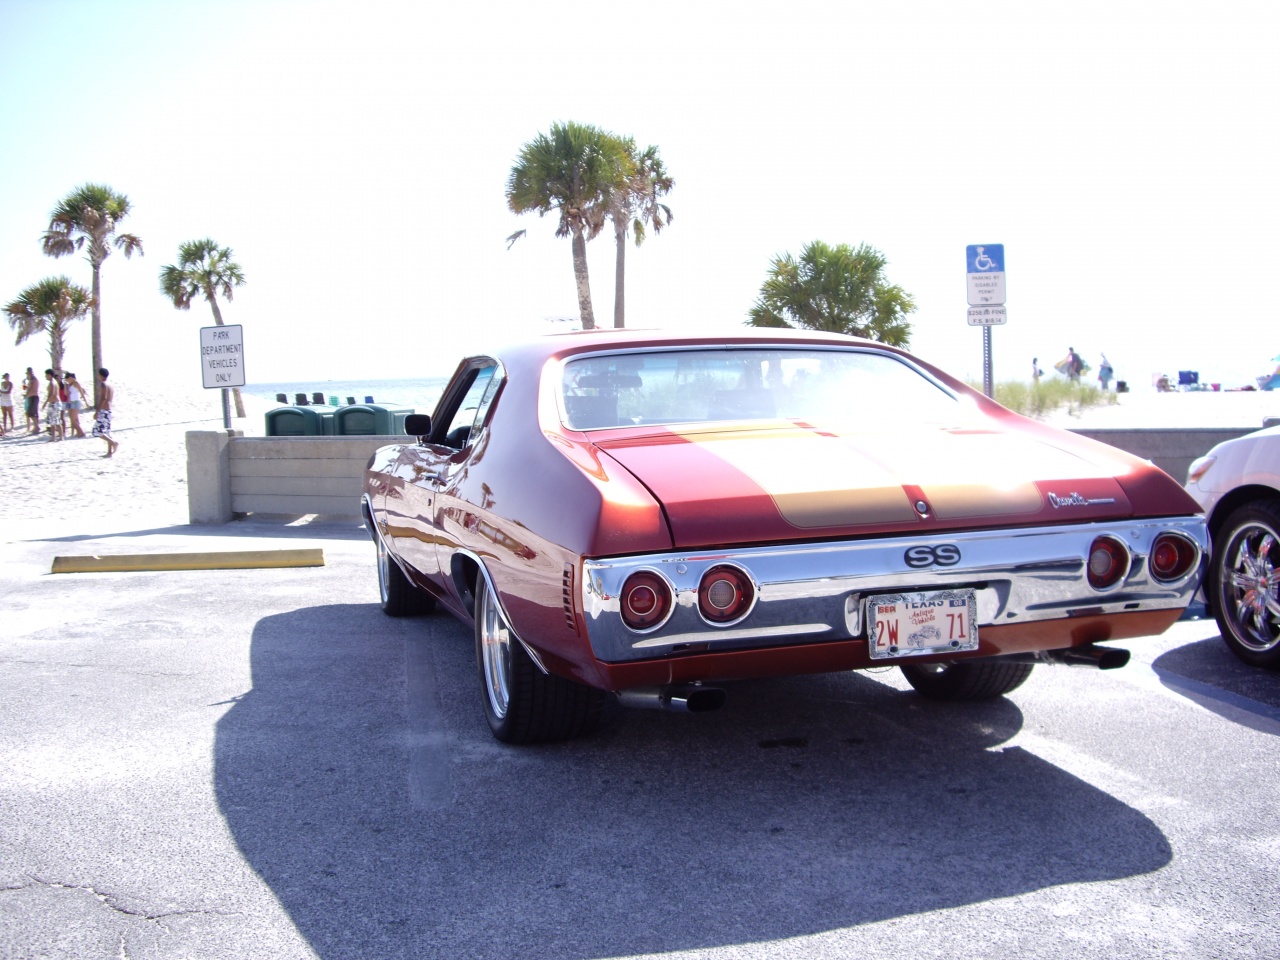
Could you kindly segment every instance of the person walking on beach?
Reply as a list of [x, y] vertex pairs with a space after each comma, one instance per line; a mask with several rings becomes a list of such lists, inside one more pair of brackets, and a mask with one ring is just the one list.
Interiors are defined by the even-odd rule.
[[5, 436], [9, 430], [16, 429], [13, 411], [13, 389], [14, 385], [8, 373], [4, 373], [0, 383], [0, 436]]
[[1043, 371], [1038, 365], [1038, 358], [1033, 357], [1032, 366], [1033, 387], [1038, 387]]
[[1082, 360], [1072, 347], [1068, 347], [1068, 352], [1065, 361], [1066, 368], [1065, 372], [1069, 380], [1073, 383], [1078, 383], [1083, 369], [1084, 364]]
[[1104, 353], [1102, 353], [1098, 377], [1101, 384], [1101, 389], [1105, 392], [1109, 392], [1109, 384], [1114, 372], [1112, 366]]
[[75, 374], [71, 372], [66, 372], [64, 380], [67, 396], [65, 407], [73, 437], [82, 439], [86, 436], [80, 423], [79, 414], [83, 406], [85, 395], [83, 388], [76, 379]]
[[64, 439], [63, 412], [61, 394], [61, 382], [52, 369], [46, 369], [45, 373], [46, 383], [46, 396], [44, 405], [47, 428], [50, 436], [50, 442], [56, 442]]
[[103, 438], [107, 444], [107, 450], [106, 457], [112, 457], [118, 448], [118, 442], [111, 437], [112, 425], [112, 405], [114, 394], [113, 388], [107, 383], [109, 372], [107, 368], [99, 368], [98, 373], [97, 390], [98, 402], [92, 436]]
[[28, 366], [23, 384], [26, 424], [29, 434], [39, 434], [40, 430], [39, 419], [40, 402], [39, 397], [39, 383], [32, 368]]

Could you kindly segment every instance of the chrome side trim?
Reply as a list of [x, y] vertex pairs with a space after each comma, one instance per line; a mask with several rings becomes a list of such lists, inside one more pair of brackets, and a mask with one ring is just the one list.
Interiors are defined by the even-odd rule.
[[[1078, 616], [1182, 608], [1192, 599], [1209, 542], [1202, 516], [1074, 524], [865, 540], [770, 546], [711, 552], [670, 553], [584, 561], [580, 592], [589, 640], [596, 658], [606, 662], [624, 662], [683, 652], [806, 643], [864, 637], [864, 600], [873, 594], [966, 587], [975, 590], [978, 626], [1016, 624]], [[698, 610], [697, 593], [701, 577], [711, 566], [728, 562], [744, 568], [757, 584], [757, 602], [746, 618], [726, 628], [705, 623]], [[658, 569], [675, 590], [673, 611], [662, 627], [639, 634], [626, 627], [619, 614], [619, 593], [626, 576], [641, 568]], [[1174, 583], [1160, 583], [1149, 575], [1149, 549], [1158, 534], [1177, 533], [1195, 545], [1200, 555], [1189, 574]], [[1092, 541], [1105, 533], [1124, 543], [1133, 558], [1121, 584], [1099, 592], [1087, 583], [1087, 562]], [[912, 546], [953, 544], [962, 557], [955, 565], [916, 569], [907, 565], [904, 554]]]

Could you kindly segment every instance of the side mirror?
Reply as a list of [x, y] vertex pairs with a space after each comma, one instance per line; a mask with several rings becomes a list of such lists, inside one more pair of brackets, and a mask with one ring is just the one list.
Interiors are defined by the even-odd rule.
[[405, 434], [421, 438], [430, 434], [431, 430], [431, 416], [423, 414], [410, 414], [405, 417], [404, 426]]

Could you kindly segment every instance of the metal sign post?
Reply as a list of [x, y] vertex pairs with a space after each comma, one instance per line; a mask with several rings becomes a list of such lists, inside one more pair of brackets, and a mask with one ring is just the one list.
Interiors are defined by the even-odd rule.
[[243, 356], [243, 338], [241, 325], [223, 325], [200, 328], [203, 386], [207, 389], [222, 389], [221, 403], [225, 430], [231, 428], [230, 416], [229, 391], [231, 387], [243, 387], [245, 383]]
[[966, 257], [968, 288], [968, 325], [983, 326], [983, 388], [985, 396], [994, 397], [991, 326], [1006, 324], [1004, 249], [1003, 244], [967, 245]]

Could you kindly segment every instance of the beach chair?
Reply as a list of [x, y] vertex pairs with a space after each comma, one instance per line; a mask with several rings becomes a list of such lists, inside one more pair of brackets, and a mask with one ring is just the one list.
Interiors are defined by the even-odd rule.
[[305, 393], [297, 393], [295, 396], [295, 406], [306, 406], [310, 404]]
[[312, 393], [312, 398], [311, 400], [312, 404], [321, 406], [325, 405], [325, 395], [321, 392], [316, 392]]

